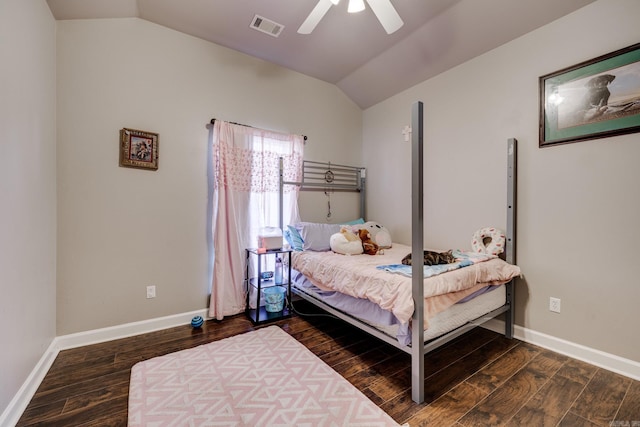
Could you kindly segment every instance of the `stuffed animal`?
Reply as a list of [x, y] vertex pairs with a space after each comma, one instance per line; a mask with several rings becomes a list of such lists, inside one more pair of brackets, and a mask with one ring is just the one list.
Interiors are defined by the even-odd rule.
[[359, 237], [347, 226], [342, 226], [340, 232], [333, 234], [330, 238], [330, 247], [333, 252], [345, 255], [355, 255], [363, 253], [363, 246]]
[[366, 228], [362, 228], [358, 230], [359, 237], [362, 243], [363, 253], [370, 255], [375, 255], [378, 253], [379, 247], [371, 238], [370, 232]]
[[391, 236], [389, 232], [385, 227], [378, 223], [373, 221], [369, 221], [359, 226], [360, 229], [366, 229], [370, 234], [371, 238], [379, 247], [381, 249], [391, 248], [392, 244]]
[[342, 227], [341, 225], [340, 233], [344, 235], [347, 240], [351, 242], [356, 241], [360, 241], [360, 240], [359, 236], [355, 234], [356, 232], [352, 227], [347, 225], [343, 225]]

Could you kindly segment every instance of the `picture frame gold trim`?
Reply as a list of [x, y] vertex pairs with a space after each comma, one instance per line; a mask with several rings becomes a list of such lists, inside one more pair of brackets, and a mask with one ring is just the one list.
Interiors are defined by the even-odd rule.
[[539, 147], [543, 147], [640, 132], [640, 43], [638, 43], [540, 77], [539, 82]]
[[119, 163], [121, 167], [128, 167], [152, 170], [158, 170], [159, 134], [135, 129], [124, 128], [120, 130], [120, 150]]

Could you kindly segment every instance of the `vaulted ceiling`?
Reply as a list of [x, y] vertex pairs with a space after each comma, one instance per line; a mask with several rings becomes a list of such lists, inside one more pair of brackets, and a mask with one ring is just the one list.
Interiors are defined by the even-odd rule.
[[[297, 29], [320, 0], [46, 0], [56, 20], [137, 17], [245, 53], [336, 85], [361, 108], [367, 108], [395, 94], [587, 5], [596, 0], [391, 0], [393, 4], [405, 25], [391, 35], [386, 33], [370, 8], [355, 14], [347, 13], [347, 0], [331, 7], [310, 35], [297, 34]], [[285, 26], [278, 38], [249, 28], [255, 14]]]

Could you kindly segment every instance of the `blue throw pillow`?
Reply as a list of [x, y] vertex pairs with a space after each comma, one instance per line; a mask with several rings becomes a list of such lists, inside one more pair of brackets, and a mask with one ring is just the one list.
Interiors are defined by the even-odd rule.
[[303, 249], [304, 242], [297, 229], [290, 225], [287, 226], [288, 230], [289, 239], [287, 239], [293, 250], [298, 251], [302, 251]]

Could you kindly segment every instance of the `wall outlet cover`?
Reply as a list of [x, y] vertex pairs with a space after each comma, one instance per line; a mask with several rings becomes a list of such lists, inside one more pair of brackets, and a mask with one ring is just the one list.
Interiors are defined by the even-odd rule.
[[146, 298], [148, 299], [157, 297], [156, 296], [156, 288], [153, 284], [152, 286], [147, 286], [146, 291], [147, 293]]

